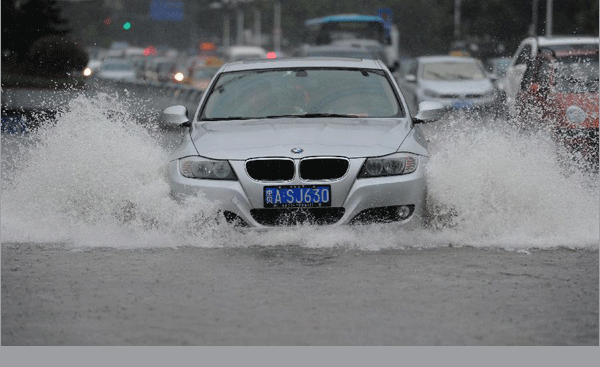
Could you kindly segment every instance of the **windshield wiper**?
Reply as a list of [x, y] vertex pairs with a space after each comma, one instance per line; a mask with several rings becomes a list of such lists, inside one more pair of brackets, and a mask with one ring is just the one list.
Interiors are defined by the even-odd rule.
[[451, 79], [455, 78], [459, 80], [469, 80], [473, 78], [469, 75], [460, 74], [456, 73], [452, 73], [450, 74], [446, 74], [450, 77], [448, 78]]
[[276, 118], [293, 117], [301, 117], [304, 115], [294, 114], [286, 114], [282, 115], [270, 115], [262, 117], [261, 118], [273, 119]]
[[314, 118], [315, 117], [357, 117], [357, 115], [355, 114], [344, 114], [326, 113], [307, 113], [309, 114], [300, 115], [300, 117]]
[[349, 118], [358, 117], [358, 115], [354, 114], [346, 114], [324, 113], [308, 113], [306, 114], [295, 114], [277, 115], [273, 115], [263, 117], [265, 118], [281, 118], [286, 117], [307, 118], [330, 117], [334, 117]]
[[259, 117], [241, 117], [237, 116], [239, 117], [228, 117], [208, 118], [204, 118], [199, 121], [217, 121], [236, 120], [245, 120], [256, 119]]
[[330, 117], [336, 117], [347, 118], [360, 117], [355, 114], [345, 114], [323, 113], [309, 113], [307, 114], [296, 114], [274, 115], [265, 116], [249, 117], [230, 117], [208, 118], [204, 118], [199, 121], [216, 121], [239, 120], [266, 119], [285, 118], [291, 117], [300, 118], [307, 118]]

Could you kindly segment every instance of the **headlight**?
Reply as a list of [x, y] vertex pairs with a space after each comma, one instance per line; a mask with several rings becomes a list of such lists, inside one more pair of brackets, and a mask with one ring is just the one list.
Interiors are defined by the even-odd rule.
[[587, 118], [587, 114], [584, 110], [577, 106], [572, 105], [566, 109], [566, 117], [569, 122], [575, 124], [582, 124], [585, 120]]
[[83, 75], [87, 77], [91, 76], [92, 74], [92, 69], [88, 67], [86, 67], [83, 72]]
[[179, 72], [178, 72], [174, 75], [174, 79], [178, 82], [179, 82], [183, 81], [184, 77], [183, 73]]
[[424, 95], [428, 97], [435, 98], [439, 98], [440, 96], [440, 94], [432, 90], [428, 89], [424, 89], [423, 92]]
[[400, 154], [396, 154], [384, 157], [368, 158], [365, 162], [357, 178], [364, 178], [388, 176], [409, 174], [413, 172], [417, 169], [418, 161], [418, 157], [407, 153]]
[[199, 157], [187, 157], [179, 160], [179, 168], [181, 173], [184, 177], [202, 179], [225, 180], [238, 180], [228, 161], [222, 160], [211, 160]]

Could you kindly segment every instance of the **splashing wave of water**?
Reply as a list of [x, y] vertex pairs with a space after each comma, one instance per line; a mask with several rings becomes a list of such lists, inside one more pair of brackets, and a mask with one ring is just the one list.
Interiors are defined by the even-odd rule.
[[[54, 121], [45, 123], [26, 139], [27, 143], [11, 152], [12, 157], [3, 157], [1, 224], [2, 242], [66, 243], [76, 246], [102, 246], [126, 248], [197, 246], [201, 247], [295, 245], [310, 247], [344, 246], [366, 250], [411, 247], [420, 248], [453, 245], [518, 249], [534, 247], [551, 248], [566, 246], [578, 248], [598, 248], [599, 237], [598, 173], [567, 172], [556, 158], [555, 148], [544, 136], [525, 137], [515, 133], [500, 122], [455, 117], [425, 128], [430, 139], [432, 155], [428, 169], [428, 204], [433, 215], [432, 228], [410, 231], [391, 225], [279, 228], [269, 231], [239, 231], [220, 220], [218, 205], [200, 196], [179, 204], [171, 199], [165, 170], [169, 152], [160, 141], [163, 131], [135, 122], [127, 102], [106, 94], [99, 94], [93, 98], [82, 96], [73, 99]], [[3, 137], [3, 145], [8, 143], [8, 137]]]

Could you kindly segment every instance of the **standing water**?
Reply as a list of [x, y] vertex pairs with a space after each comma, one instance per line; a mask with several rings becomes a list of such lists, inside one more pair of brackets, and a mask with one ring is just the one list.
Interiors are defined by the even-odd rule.
[[597, 249], [599, 244], [599, 198], [598, 173], [574, 168], [561, 157], [551, 139], [543, 134], [524, 136], [502, 120], [482, 119], [457, 114], [435, 124], [423, 126], [429, 140], [431, 157], [428, 168], [428, 206], [434, 218], [429, 228], [408, 230], [392, 225], [333, 227], [302, 226], [264, 231], [241, 231], [220, 220], [219, 207], [205, 197], [196, 197], [179, 204], [170, 197], [166, 166], [172, 146], [163, 131], [154, 124], [139, 124], [132, 112], [134, 102], [107, 94], [99, 94], [93, 98], [82, 95], [75, 98], [51, 121], [46, 121], [34, 132], [23, 135], [2, 134], [2, 175], [1, 228], [2, 242], [57, 243], [78, 247], [98, 247], [133, 248], [190, 246], [207, 247], [232, 247], [294, 245], [312, 248], [342, 246], [365, 250], [396, 248], [426, 248], [450, 245], [515, 249], [571, 247]]

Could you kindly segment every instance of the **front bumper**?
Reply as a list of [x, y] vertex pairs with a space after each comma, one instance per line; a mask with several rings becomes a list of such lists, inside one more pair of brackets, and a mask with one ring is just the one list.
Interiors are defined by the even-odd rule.
[[[247, 175], [244, 161], [229, 161], [238, 178], [238, 181], [207, 180], [186, 178], [179, 171], [179, 166], [176, 160], [169, 162], [168, 173], [172, 196], [177, 200], [203, 193], [207, 199], [218, 202], [227, 220], [249, 227], [264, 228], [281, 225], [290, 225], [302, 223], [337, 225], [361, 223], [394, 221], [406, 225], [420, 226], [424, 210], [426, 181], [425, 172], [428, 157], [420, 156], [416, 172], [406, 175], [356, 179], [365, 159], [350, 159], [348, 171], [341, 179], [333, 181], [304, 181], [296, 177], [284, 185], [316, 185], [320, 184], [331, 185], [331, 207], [302, 209], [298, 208], [265, 208], [263, 202], [263, 187], [280, 184], [271, 182], [260, 182], [252, 179]], [[399, 217], [397, 213], [400, 206], [410, 214], [406, 217]]]

